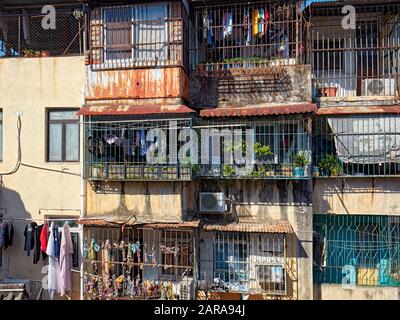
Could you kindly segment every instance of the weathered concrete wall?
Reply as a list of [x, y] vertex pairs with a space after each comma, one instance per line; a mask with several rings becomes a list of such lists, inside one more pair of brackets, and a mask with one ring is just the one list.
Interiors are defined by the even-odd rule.
[[230, 79], [216, 79], [212, 78], [201, 80], [191, 76], [190, 83], [190, 104], [195, 107], [200, 107], [209, 106], [213, 107], [218, 106], [230, 106], [234, 107], [246, 105], [251, 105], [265, 103], [311, 102], [311, 67], [308, 65], [294, 65], [285, 67], [281, 76], [273, 78], [261, 75], [253, 76], [234, 76]]
[[130, 99], [146, 99], [169, 98], [188, 98], [188, 80], [187, 75], [183, 68], [179, 67], [167, 68], [137, 69], [116, 70], [92, 71], [87, 67], [86, 98], [90, 100]]
[[327, 213], [342, 214], [393, 215], [400, 215], [400, 179], [396, 178], [354, 178], [344, 179], [337, 178], [333, 179], [318, 179], [314, 185], [313, 206], [315, 214], [323, 214]]
[[314, 299], [317, 300], [400, 300], [400, 289], [395, 287], [366, 287], [358, 286], [354, 288], [345, 288], [340, 285], [336, 284], [324, 284], [320, 285], [315, 285], [314, 292]]
[[[287, 267], [288, 283], [288, 299], [312, 299], [312, 232], [311, 183], [307, 181], [273, 181], [229, 180], [218, 182], [211, 180], [188, 182], [138, 182], [87, 184], [87, 216], [100, 216], [117, 217], [122, 220], [135, 215], [138, 221], [148, 222], [153, 221], [178, 221], [198, 215], [198, 192], [225, 192], [226, 195], [230, 195], [234, 201], [231, 212], [227, 218], [242, 222], [266, 222], [276, 220], [288, 220], [296, 233], [287, 237], [288, 257]], [[202, 271], [209, 272], [213, 262], [202, 266]], [[207, 254], [210, 243], [206, 241], [206, 247], [200, 248], [200, 252]], [[209, 260], [201, 256], [199, 260]]]
[[[17, 159], [17, 121], [16, 112], [22, 112], [21, 144], [22, 158], [22, 163], [35, 166], [36, 168], [21, 166], [15, 174], [2, 176], [2, 186], [0, 190], [0, 207], [7, 210], [3, 217], [13, 217], [39, 219], [43, 219], [44, 215], [79, 215], [78, 211], [62, 211], [53, 209], [80, 209], [80, 172], [81, 168], [79, 163], [62, 163], [46, 162], [46, 108], [78, 108], [82, 107], [85, 79], [84, 57], [64, 57], [56, 58], [50, 58], [0, 59], [0, 106], [3, 111], [3, 141], [4, 147], [3, 160], [0, 164], [0, 172], [8, 172], [15, 167]], [[23, 249], [24, 229], [28, 222], [16, 222], [14, 223], [15, 231], [15, 241], [11, 249], [5, 251], [3, 257], [3, 277], [7, 271], [12, 277], [40, 280], [46, 275], [40, 272], [44, 264], [42, 260], [35, 266], [32, 262], [33, 256], [27, 257]], [[80, 291], [75, 285], [74, 290]]]

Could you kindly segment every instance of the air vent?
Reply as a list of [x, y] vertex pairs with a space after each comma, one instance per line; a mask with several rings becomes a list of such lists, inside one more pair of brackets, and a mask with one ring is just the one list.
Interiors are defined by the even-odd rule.
[[395, 83], [394, 79], [365, 79], [367, 80], [363, 80], [363, 87], [362, 85], [363, 90], [362, 94], [365, 96], [386, 96], [395, 95]]

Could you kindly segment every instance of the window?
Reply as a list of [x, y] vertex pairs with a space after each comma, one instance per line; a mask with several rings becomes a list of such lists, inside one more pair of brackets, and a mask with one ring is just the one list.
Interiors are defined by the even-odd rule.
[[[70, 228], [71, 238], [73, 246], [72, 265], [73, 268], [78, 269], [79, 267], [79, 229], [76, 218], [75, 217], [64, 217], [54, 216], [52, 217], [46, 217], [48, 218], [50, 224], [52, 219], [55, 219], [54, 222], [59, 228], [59, 232], [62, 238], [62, 229], [66, 221], [68, 223]], [[64, 219], [65, 218], [65, 220], [61, 220], [59, 219]]]
[[344, 70], [346, 62], [345, 58], [345, 54], [346, 50], [345, 43], [343, 39], [328, 39], [324, 40], [314, 41], [314, 70], [324, 71], [337, 70]]
[[167, 32], [168, 4], [143, 4], [141, 5], [107, 8], [103, 8], [104, 26], [105, 62], [109, 62], [117, 60], [133, 60], [143, 62], [162, 60], [166, 60], [168, 55], [168, 36]]
[[48, 155], [47, 157], [49, 162], [58, 161], [79, 161], [79, 116], [75, 114], [77, 110], [57, 110], [48, 112]]
[[3, 159], [3, 113], [1, 109], [0, 114], [0, 161], [4, 160]]

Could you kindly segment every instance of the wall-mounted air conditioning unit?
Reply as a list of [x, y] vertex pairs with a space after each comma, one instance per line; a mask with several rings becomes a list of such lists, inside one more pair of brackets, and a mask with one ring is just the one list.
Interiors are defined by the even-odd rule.
[[387, 78], [383, 78], [379, 79], [375, 78], [376, 79], [366, 79], [362, 81], [362, 95], [365, 96], [391, 96], [396, 94], [395, 79]]
[[200, 192], [199, 202], [200, 212], [209, 213], [224, 213], [227, 209], [226, 203], [225, 200], [225, 194], [220, 192], [216, 193], [202, 192], [201, 194]]

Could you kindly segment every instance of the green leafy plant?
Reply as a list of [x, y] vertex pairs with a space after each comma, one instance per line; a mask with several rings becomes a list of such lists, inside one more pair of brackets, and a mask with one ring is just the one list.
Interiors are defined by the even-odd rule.
[[319, 166], [321, 169], [327, 171], [327, 173], [331, 176], [336, 176], [340, 175], [342, 168], [341, 164], [339, 160], [336, 156], [332, 155], [328, 155], [320, 161]]
[[293, 160], [294, 163], [296, 167], [303, 168], [309, 163], [307, 156], [306, 156], [305, 152], [300, 152], [296, 154]]
[[227, 164], [224, 164], [223, 168], [224, 176], [233, 176], [235, 173], [235, 169], [231, 166]]
[[199, 174], [200, 170], [200, 166], [199, 164], [196, 164], [192, 165], [192, 172], [195, 174]]
[[258, 142], [257, 141], [254, 145], [254, 151], [257, 158], [267, 157], [271, 157], [275, 155], [274, 154], [272, 151], [270, 146], [268, 145], [263, 145]]

